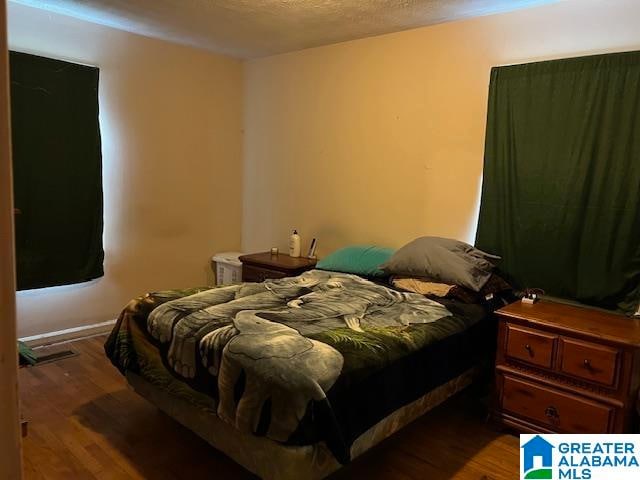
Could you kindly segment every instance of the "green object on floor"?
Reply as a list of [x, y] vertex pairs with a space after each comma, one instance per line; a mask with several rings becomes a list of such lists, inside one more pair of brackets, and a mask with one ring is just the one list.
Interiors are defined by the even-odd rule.
[[24, 342], [18, 341], [18, 346], [19, 362], [22, 366], [24, 364], [35, 365], [37, 362], [38, 358], [36, 353], [28, 346]]

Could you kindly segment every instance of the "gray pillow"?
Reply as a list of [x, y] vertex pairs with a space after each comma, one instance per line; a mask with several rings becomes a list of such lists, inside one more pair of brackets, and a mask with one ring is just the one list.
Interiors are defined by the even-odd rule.
[[477, 292], [485, 285], [495, 267], [494, 262], [501, 259], [500, 257], [486, 253], [466, 243], [452, 239], [436, 237], [420, 237], [407, 244], [395, 252], [389, 260], [379, 267], [388, 274], [418, 277], [426, 277], [442, 283], [459, 285]]

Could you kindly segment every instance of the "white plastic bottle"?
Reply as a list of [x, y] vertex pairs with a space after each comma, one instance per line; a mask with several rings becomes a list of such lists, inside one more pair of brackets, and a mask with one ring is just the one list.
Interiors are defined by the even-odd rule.
[[301, 244], [301, 240], [299, 235], [295, 229], [289, 239], [289, 255], [292, 257], [300, 257]]

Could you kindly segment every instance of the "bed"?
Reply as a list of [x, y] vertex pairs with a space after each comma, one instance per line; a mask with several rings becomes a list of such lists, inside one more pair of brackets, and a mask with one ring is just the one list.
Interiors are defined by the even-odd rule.
[[434, 300], [418, 294], [401, 291], [356, 275], [313, 269], [297, 277], [211, 288], [198, 288], [150, 293], [131, 301], [123, 311], [105, 345], [106, 354], [138, 393], [252, 472], [265, 479], [322, 479], [471, 383], [490, 362], [496, 335], [488, 306], [449, 299]]

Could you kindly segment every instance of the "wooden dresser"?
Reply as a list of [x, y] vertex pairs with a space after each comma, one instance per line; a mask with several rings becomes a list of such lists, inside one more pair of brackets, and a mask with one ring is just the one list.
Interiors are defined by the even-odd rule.
[[640, 321], [596, 310], [546, 301], [530, 305], [517, 302], [496, 311], [499, 321], [498, 348], [496, 360], [496, 385], [492, 417], [500, 423], [521, 432], [562, 433], [629, 433], [637, 423], [636, 402], [640, 377]]
[[303, 257], [292, 257], [281, 253], [273, 255], [269, 252], [241, 255], [239, 259], [242, 263], [242, 281], [247, 282], [261, 282], [267, 279], [274, 279], [292, 276], [296, 276], [315, 267], [316, 260]]

